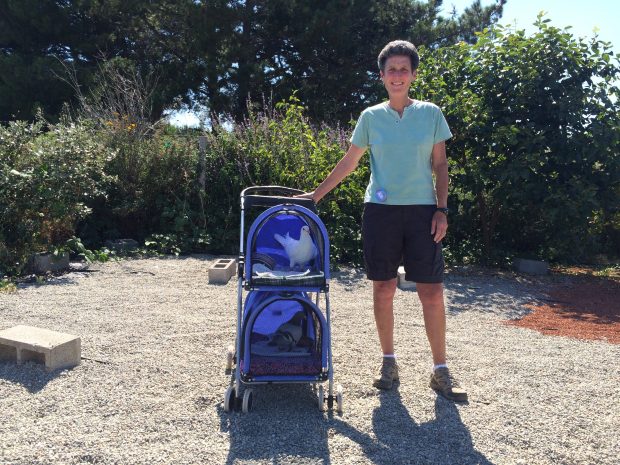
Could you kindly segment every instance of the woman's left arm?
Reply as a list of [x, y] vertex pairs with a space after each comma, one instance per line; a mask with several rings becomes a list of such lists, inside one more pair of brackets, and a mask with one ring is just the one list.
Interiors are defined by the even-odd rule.
[[[449, 177], [448, 174], [448, 165], [445, 144], [445, 140], [437, 143], [433, 146], [431, 159], [432, 163], [432, 169], [435, 176], [435, 185], [438, 208], [446, 208], [447, 204]], [[431, 234], [434, 235], [434, 241], [438, 243], [445, 237], [448, 228], [447, 215], [437, 210], [433, 216]]]

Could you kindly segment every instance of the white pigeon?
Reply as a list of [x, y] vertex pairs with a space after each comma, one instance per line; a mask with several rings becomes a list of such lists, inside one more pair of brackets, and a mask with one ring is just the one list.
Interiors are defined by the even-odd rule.
[[310, 230], [308, 226], [302, 226], [300, 233], [300, 239], [298, 240], [291, 238], [288, 232], [284, 237], [278, 234], [274, 234], [274, 239], [282, 245], [290, 262], [290, 267], [292, 270], [296, 263], [302, 267], [309, 263], [317, 254], [317, 249], [310, 235]]

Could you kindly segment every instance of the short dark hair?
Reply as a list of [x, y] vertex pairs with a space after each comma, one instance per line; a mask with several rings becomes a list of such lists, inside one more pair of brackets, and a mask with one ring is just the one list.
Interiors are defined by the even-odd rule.
[[396, 40], [388, 43], [381, 51], [378, 57], [378, 65], [380, 70], [384, 71], [386, 61], [390, 57], [400, 55], [408, 56], [411, 62], [412, 70], [413, 71], [417, 69], [419, 64], [419, 55], [415, 46], [410, 42], [402, 40]]

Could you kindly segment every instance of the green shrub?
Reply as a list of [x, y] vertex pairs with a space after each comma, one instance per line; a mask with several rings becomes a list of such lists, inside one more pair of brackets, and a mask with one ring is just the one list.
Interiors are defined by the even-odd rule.
[[95, 140], [90, 129], [82, 125], [67, 123], [47, 127], [42, 123], [32, 124], [17, 122], [0, 128], [0, 267], [7, 273], [16, 273], [22, 271], [31, 253], [49, 251], [74, 236], [77, 223], [91, 212], [87, 204], [104, 194], [102, 187], [106, 179], [103, 170], [104, 163], [114, 157], [113, 153]]
[[108, 129], [98, 135], [118, 154], [104, 166], [105, 171], [111, 181], [107, 186], [107, 196], [98, 200], [93, 206], [93, 214], [80, 224], [78, 231], [80, 237], [91, 247], [97, 247], [108, 239], [132, 238], [142, 242], [156, 234], [177, 238], [182, 252], [204, 251], [209, 241], [206, 232], [205, 214], [201, 202], [201, 193], [198, 184], [198, 156], [197, 139], [193, 134], [182, 136], [167, 133], [166, 128], [161, 128], [148, 137], [137, 137], [125, 128], [120, 127], [114, 134]]
[[[310, 124], [298, 99], [293, 95], [290, 100], [279, 104], [267, 113], [251, 113], [245, 122], [233, 126], [215, 121], [211, 131], [205, 134], [208, 143], [202, 160], [198, 148], [199, 132], [171, 130], [163, 127], [147, 138], [137, 137], [122, 125], [110, 126], [99, 135], [117, 155], [104, 166], [109, 180], [106, 196], [96, 200], [92, 207], [93, 213], [80, 224], [79, 235], [90, 247], [99, 247], [105, 239], [130, 237], [146, 244], [146, 249], [159, 253], [183, 253], [201, 251], [232, 254], [237, 252], [239, 243], [240, 193], [246, 187], [257, 185], [280, 185], [307, 190], [314, 189], [333, 168], [348, 146], [346, 131], [325, 126], [317, 127]], [[361, 263], [360, 222], [363, 194], [368, 176], [368, 168], [362, 167], [320, 204], [320, 212], [330, 231], [333, 260]]]
[[[238, 249], [239, 237], [239, 195], [245, 187], [260, 185], [278, 185], [296, 188], [306, 191], [316, 188], [343, 155], [348, 145], [345, 131], [339, 128], [319, 127], [313, 126], [304, 115], [304, 109], [296, 97], [292, 96], [289, 101], [280, 103], [270, 113], [252, 114], [243, 124], [236, 125], [232, 131], [226, 130], [222, 124], [216, 124], [208, 137], [208, 148], [206, 162], [206, 175], [205, 208], [208, 213], [207, 222], [212, 239], [213, 251], [231, 253]], [[363, 196], [368, 177], [368, 168], [362, 166], [328, 196], [319, 206], [320, 216], [326, 224], [330, 234], [332, 260], [357, 263], [361, 263], [361, 247], [360, 224]]]
[[450, 202], [454, 211], [447, 243], [457, 257], [470, 255], [472, 259], [501, 262], [514, 255], [557, 261], [586, 261], [596, 253], [605, 253], [613, 257], [620, 254], [619, 202], [620, 182], [620, 115], [617, 108], [620, 55], [612, 55], [609, 44], [596, 40], [575, 39], [570, 33], [550, 26], [540, 15], [537, 22], [538, 31], [528, 38], [523, 31], [510, 32], [498, 27], [481, 34], [475, 45], [460, 44], [431, 51], [424, 49], [419, 79], [413, 87], [421, 98], [433, 101], [442, 107], [454, 134], [448, 145], [451, 176]]

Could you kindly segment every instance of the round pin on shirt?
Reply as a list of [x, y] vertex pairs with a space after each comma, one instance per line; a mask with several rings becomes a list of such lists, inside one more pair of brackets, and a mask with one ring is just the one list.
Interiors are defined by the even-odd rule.
[[381, 189], [380, 189], [376, 191], [375, 194], [376, 197], [379, 202], [385, 202], [387, 198], [387, 194], [385, 190]]

